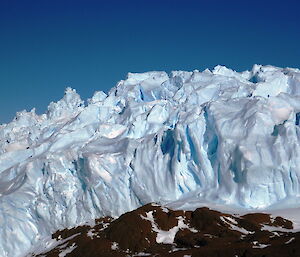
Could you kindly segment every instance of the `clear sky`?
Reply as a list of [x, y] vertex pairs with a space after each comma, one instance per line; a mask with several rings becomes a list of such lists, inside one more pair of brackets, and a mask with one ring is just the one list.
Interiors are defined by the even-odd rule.
[[142, 72], [152, 70], [189, 70], [211, 68], [218, 64], [225, 65], [237, 71], [251, 69], [254, 63], [267, 64], [283, 67], [300, 67], [300, 1], [267, 1], [233, 1], [153, 0], [118, 1], [114, 0], [100, 1], [84, 0], [0, 0], [0, 123], [9, 122], [14, 116], [16, 111], [36, 107], [38, 113], [45, 112], [50, 101], [58, 101], [62, 96], [67, 85], [76, 89], [83, 99], [90, 98], [95, 90], [102, 90], [106, 92], [120, 80], [125, 78], [128, 72]]

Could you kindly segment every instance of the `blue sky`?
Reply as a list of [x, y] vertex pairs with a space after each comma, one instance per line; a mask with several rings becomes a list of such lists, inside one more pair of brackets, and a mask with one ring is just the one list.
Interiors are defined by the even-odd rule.
[[136, 0], [132, 1], [52, 0], [22, 1], [0, 0], [0, 123], [9, 122], [14, 116], [16, 111], [36, 107], [39, 114], [45, 111], [50, 101], [58, 101], [63, 95], [64, 89], [68, 86], [76, 89], [83, 99], [90, 98], [95, 90], [107, 91], [120, 80], [125, 78], [128, 72], [142, 72], [152, 70], [189, 70], [211, 68], [218, 64], [225, 65], [236, 70], [250, 69], [254, 63], [300, 68], [300, 35], [299, 31], [300, 21], [300, 4], [295, 1], [207, 1], [179, 0]]

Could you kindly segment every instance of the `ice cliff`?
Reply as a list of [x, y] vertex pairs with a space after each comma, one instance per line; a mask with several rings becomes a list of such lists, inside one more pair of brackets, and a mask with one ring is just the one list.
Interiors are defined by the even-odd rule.
[[129, 73], [127, 79], [118, 83], [107, 95], [103, 92], [97, 92], [85, 104], [74, 89], [68, 88], [60, 101], [50, 104], [46, 114], [37, 115], [34, 110], [19, 112], [11, 123], [0, 126], [0, 256], [23, 256], [40, 238], [61, 228], [73, 226], [103, 215], [116, 216], [149, 202], [169, 203], [189, 194], [207, 201], [248, 208], [264, 208], [281, 201], [297, 198], [300, 192], [300, 69], [255, 65], [251, 71], [237, 72], [219, 65], [212, 70], [197, 71], [151, 72], [139, 74]]

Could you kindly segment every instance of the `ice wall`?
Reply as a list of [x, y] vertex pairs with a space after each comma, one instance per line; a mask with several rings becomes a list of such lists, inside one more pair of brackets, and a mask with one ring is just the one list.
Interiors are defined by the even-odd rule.
[[299, 196], [300, 166], [300, 70], [296, 69], [254, 65], [252, 70], [239, 73], [222, 66], [200, 72], [173, 71], [169, 75], [164, 72], [150, 72], [139, 74], [129, 73], [127, 79], [118, 83], [108, 94], [98, 92], [85, 104], [75, 90], [68, 88], [62, 100], [50, 104], [47, 113], [39, 116], [34, 111], [18, 113], [13, 122], [0, 126], [0, 256], [23, 256], [42, 237], [60, 228], [73, 226], [103, 215], [118, 215], [151, 201], [163, 203], [174, 201], [188, 193], [207, 201], [236, 205], [248, 208], [266, 207], [283, 200]]

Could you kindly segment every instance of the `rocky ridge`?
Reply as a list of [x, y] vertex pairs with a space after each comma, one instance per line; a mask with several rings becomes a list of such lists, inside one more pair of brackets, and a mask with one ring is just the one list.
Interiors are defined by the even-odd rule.
[[276, 217], [263, 213], [252, 213], [240, 216], [227, 214], [204, 207], [193, 211], [171, 210], [165, 207], [152, 203], [141, 207], [133, 211], [126, 213], [115, 219], [108, 217], [97, 219], [94, 226], [85, 225], [59, 231], [52, 235], [52, 240], [56, 242], [52, 248], [28, 256], [43, 257], [83, 256], [88, 257], [102, 256], [100, 257], [119, 256], [177, 256], [234, 257], [273, 257], [298, 256], [300, 252], [300, 232], [294, 232], [292, 222], [280, 217]]

